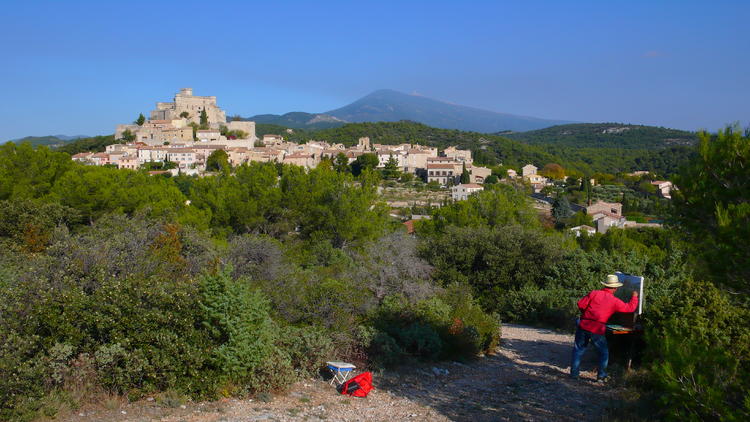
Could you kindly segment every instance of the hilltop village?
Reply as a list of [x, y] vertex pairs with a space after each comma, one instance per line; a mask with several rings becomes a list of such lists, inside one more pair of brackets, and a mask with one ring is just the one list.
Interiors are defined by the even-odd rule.
[[481, 184], [491, 173], [491, 169], [473, 165], [471, 151], [449, 147], [439, 153], [438, 148], [412, 144], [389, 145], [371, 144], [369, 137], [360, 138], [356, 146], [346, 147], [338, 142], [333, 144], [323, 141], [312, 141], [302, 144], [285, 141], [281, 135], [264, 135], [260, 140], [256, 135], [254, 121], [227, 121], [225, 112], [219, 108], [215, 96], [194, 96], [191, 88], [183, 88], [175, 96], [173, 102], [159, 102], [150, 114], [150, 118], [138, 123], [118, 125], [115, 130], [115, 139], [120, 142], [106, 146], [106, 151], [97, 153], [80, 153], [73, 156], [73, 160], [94, 165], [112, 165], [126, 169], [138, 169], [148, 163], [174, 162], [173, 174], [201, 175], [206, 171], [206, 162], [211, 153], [218, 150], [226, 151], [231, 166], [236, 166], [249, 162], [275, 162], [313, 168], [326, 158], [335, 159], [342, 153], [350, 164], [363, 154], [370, 153], [377, 155], [379, 168], [385, 167], [390, 161], [394, 162], [400, 171], [413, 174], [428, 182], [436, 182], [443, 186], [452, 186], [458, 182], [465, 168], [470, 175], [470, 184]]
[[[106, 146], [105, 152], [90, 152], [75, 154], [73, 160], [86, 164], [136, 170], [161, 165], [162, 169], [149, 171], [153, 175], [165, 173], [202, 176], [207, 173], [207, 162], [213, 152], [225, 151], [229, 165], [236, 166], [251, 162], [271, 162], [299, 166], [309, 169], [317, 167], [323, 160], [344, 161], [351, 165], [363, 154], [373, 154], [377, 159], [376, 168], [383, 169], [390, 166], [434, 186], [450, 189], [450, 200], [461, 201], [484, 189], [485, 180], [493, 174], [491, 168], [474, 165], [471, 151], [448, 147], [441, 151], [434, 147], [408, 143], [389, 145], [372, 143], [369, 137], [360, 137], [356, 145], [348, 147], [340, 143], [312, 140], [302, 144], [286, 141], [282, 135], [267, 134], [257, 138], [255, 122], [235, 120], [227, 121], [225, 111], [219, 107], [215, 96], [194, 96], [191, 88], [183, 88], [174, 97], [173, 102], [157, 102], [148, 119], [144, 117], [131, 124], [120, 124], [115, 129], [116, 143]], [[596, 201], [585, 206], [571, 204], [571, 212], [580, 212], [591, 217], [591, 225], [581, 225], [569, 229], [579, 236], [583, 233], [604, 233], [611, 227], [640, 227], [644, 224], [626, 220], [622, 213], [622, 204], [617, 202]], [[503, 176], [504, 180], [524, 182], [532, 188], [537, 209], [551, 215], [554, 201], [544, 193], [555, 186], [554, 181], [538, 173], [538, 168], [531, 163], [521, 167], [521, 174], [510, 168]], [[662, 198], [670, 198], [671, 182], [653, 180], [652, 184]], [[420, 203], [413, 201], [400, 204], [396, 201], [387, 201], [393, 209]], [[642, 176], [644, 172], [635, 172], [630, 176]], [[427, 202], [422, 205], [440, 205]]]

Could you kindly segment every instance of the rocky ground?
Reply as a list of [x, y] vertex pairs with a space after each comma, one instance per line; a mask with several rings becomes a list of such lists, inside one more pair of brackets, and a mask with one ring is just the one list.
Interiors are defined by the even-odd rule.
[[295, 384], [286, 394], [274, 397], [266, 402], [258, 400], [226, 400], [217, 402], [185, 403], [150, 399], [135, 403], [111, 403], [107, 406], [80, 410], [65, 420], [86, 421], [112, 420], [125, 421], [215, 422], [222, 421], [426, 421], [534, 421], [545, 420], [564, 421], [601, 420], [604, 410], [614, 400], [619, 389], [611, 384], [604, 385], [595, 383], [595, 352], [590, 350], [582, 368], [582, 379], [570, 380], [567, 376], [572, 336], [548, 330], [507, 324], [503, 328], [503, 340], [497, 354], [466, 364], [456, 362], [414, 367], [374, 374], [375, 389], [364, 400], [338, 395], [333, 387], [321, 380], [309, 380]]

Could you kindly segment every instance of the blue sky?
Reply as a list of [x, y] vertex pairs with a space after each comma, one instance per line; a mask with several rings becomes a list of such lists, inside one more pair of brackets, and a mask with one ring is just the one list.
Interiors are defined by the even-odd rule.
[[486, 109], [522, 115], [589, 122], [613, 121], [692, 129], [715, 129], [736, 121], [750, 123], [750, 29], [750, 1], [459, 1], [341, 2], [313, 1], [235, 2], [209, 1], [5, 1], [0, 14], [0, 141], [28, 135], [67, 134], [110, 134], [117, 123], [133, 121], [139, 112], [148, 113], [157, 101], [169, 101], [180, 87], [192, 86], [196, 95], [217, 95], [220, 106], [230, 114], [249, 115], [295, 111], [321, 112], [340, 107], [376, 89], [388, 88]]

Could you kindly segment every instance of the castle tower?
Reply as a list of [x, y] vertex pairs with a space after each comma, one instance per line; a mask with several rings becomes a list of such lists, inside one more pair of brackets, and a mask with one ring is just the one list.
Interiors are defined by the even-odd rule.
[[370, 138], [368, 137], [360, 137], [358, 141], [358, 145], [357, 147], [359, 151], [368, 151], [371, 149]]

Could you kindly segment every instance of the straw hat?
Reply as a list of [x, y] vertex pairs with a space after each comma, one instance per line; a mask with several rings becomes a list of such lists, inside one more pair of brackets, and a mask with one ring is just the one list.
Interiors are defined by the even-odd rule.
[[606, 281], [600, 283], [602, 284], [606, 287], [611, 288], [617, 288], [622, 286], [624, 284], [619, 281], [618, 276], [614, 275], [610, 274], [609, 276], [608, 274]]

